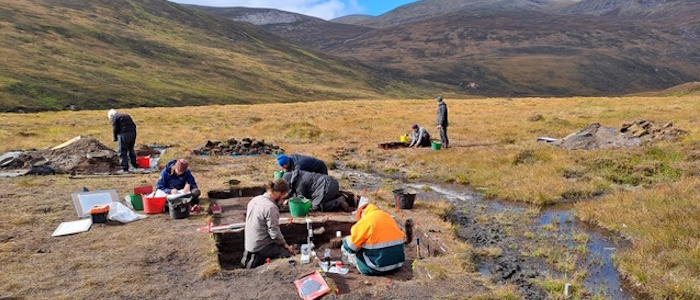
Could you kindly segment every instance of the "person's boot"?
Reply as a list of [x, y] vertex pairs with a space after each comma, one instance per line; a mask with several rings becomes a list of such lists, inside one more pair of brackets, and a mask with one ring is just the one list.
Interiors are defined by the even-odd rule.
[[345, 197], [340, 196], [342, 197], [339, 197], [339, 206], [341, 210], [345, 212], [349, 212], [352, 211], [350, 207], [345, 198]]

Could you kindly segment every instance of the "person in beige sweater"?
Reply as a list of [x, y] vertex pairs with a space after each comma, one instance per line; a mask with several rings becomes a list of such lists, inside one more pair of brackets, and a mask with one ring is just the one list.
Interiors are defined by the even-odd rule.
[[279, 210], [276, 202], [283, 200], [289, 192], [289, 186], [285, 181], [280, 179], [274, 182], [270, 182], [267, 187], [267, 192], [254, 198], [248, 203], [247, 208], [244, 245], [245, 251], [241, 262], [245, 268], [254, 268], [263, 264], [268, 258], [273, 259], [292, 256], [293, 251], [292, 247], [287, 244], [280, 229], [279, 222]]

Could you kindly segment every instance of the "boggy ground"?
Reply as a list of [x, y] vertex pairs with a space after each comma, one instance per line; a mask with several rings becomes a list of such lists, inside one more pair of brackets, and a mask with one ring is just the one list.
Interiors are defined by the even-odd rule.
[[[138, 144], [174, 145], [161, 161], [185, 155], [208, 140], [247, 137], [264, 139], [292, 153], [305, 153], [319, 157], [332, 167], [337, 153], [354, 152], [359, 156], [343, 161], [347, 166], [360, 170], [373, 169], [396, 177], [463, 184], [484, 193], [487, 198], [536, 203], [575, 202], [576, 217], [611, 230], [632, 241], [632, 246], [616, 255], [616, 263], [629, 282], [655, 298], [695, 299], [699, 297], [697, 237], [697, 202], [700, 183], [700, 133], [696, 129], [700, 96], [681, 97], [453, 100], [445, 97], [451, 114], [449, 132], [453, 148], [446, 151], [405, 149], [386, 151], [376, 148], [377, 143], [396, 140], [414, 122], [432, 131], [436, 108], [434, 100], [326, 102], [245, 106], [220, 106], [189, 108], [143, 108], [126, 110], [139, 126]], [[64, 176], [1, 179], [0, 242], [0, 296], [47, 298], [85, 298], [96, 293], [97, 298], [185, 297], [196, 298], [201, 295], [234, 295], [258, 284], [235, 280], [229, 273], [219, 271], [209, 236], [193, 231], [207, 222], [203, 216], [175, 222], [162, 215], [122, 226], [97, 226], [87, 233], [61, 238], [49, 237], [59, 222], [76, 219], [69, 194], [85, 186], [91, 189], [116, 188], [122, 197], [133, 187], [157, 181], [157, 174], [71, 180]], [[48, 113], [0, 115], [1, 150], [52, 147], [80, 134], [93, 136], [112, 148], [110, 128], [104, 110]], [[690, 133], [677, 142], [664, 142], [624, 150], [568, 151], [535, 142], [536, 136], [563, 137], [592, 123], [613, 127], [639, 118], [661, 124], [668, 121]], [[498, 298], [521, 297], [512, 285], [494, 287], [475, 272], [471, 259], [474, 250], [467, 244], [460, 244], [464, 251], [453, 251], [448, 263], [426, 260], [423, 267], [442, 280], [417, 278], [405, 285], [416, 285], [416, 295], [434, 285], [438, 295], [471, 295]], [[229, 179], [260, 183], [269, 179], [275, 167], [272, 157], [226, 159], [193, 157], [191, 165], [204, 190], [224, 187]], [[416, 209], [438, 213], [444, 210], [426, 206]], [[389, 192], [383, 188], [378, 198], [390, 199]], [[382, 295], [387, 289], [374, 286], [370, 290]], [[254, 279], [256, 273], [241, 273], [238, 277]], [[443, 282], [466, 282], [462, 285], [439, 286]], [[596, 201], [576, 202], [596, 195]], [[450, 227], [435, 217], [435, 224]]]

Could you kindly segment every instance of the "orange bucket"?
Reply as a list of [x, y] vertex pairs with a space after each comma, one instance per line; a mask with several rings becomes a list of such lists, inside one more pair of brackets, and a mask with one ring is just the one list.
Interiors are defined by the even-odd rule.
[[139, 168], [143, 168], [145, 169], [150, 168], [150, 155], [148, 156], [139, 156], [136, 158], [136, 162]]
[[143, 211], [148, 214], [158, 214], [163, 212], [165, 206], [166, 200], [166, 196], [162, 196], [164, 197], [144, 197], [143, 200]]

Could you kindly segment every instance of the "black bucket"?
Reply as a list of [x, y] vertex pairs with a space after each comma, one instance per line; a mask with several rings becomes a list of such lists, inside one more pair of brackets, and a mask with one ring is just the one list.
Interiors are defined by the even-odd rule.
[[181, 199], [178, 199], [174, 201], [168, 201], [168, 208], [171, 219], [181, 219], [188, 218], [190, 214], [190, 210], [191, 206], [190, 203], [190, 199], [186, 199], [185, 201], [177, 201]]
[[415, 201], [416, 193], [410, 192], [406, 192], [406, 191], [402, 189], [398, 189], [393, 191], [394, 199], [394, 201], [398, 202], [398, 208], [403, 209], [412, 209]]

